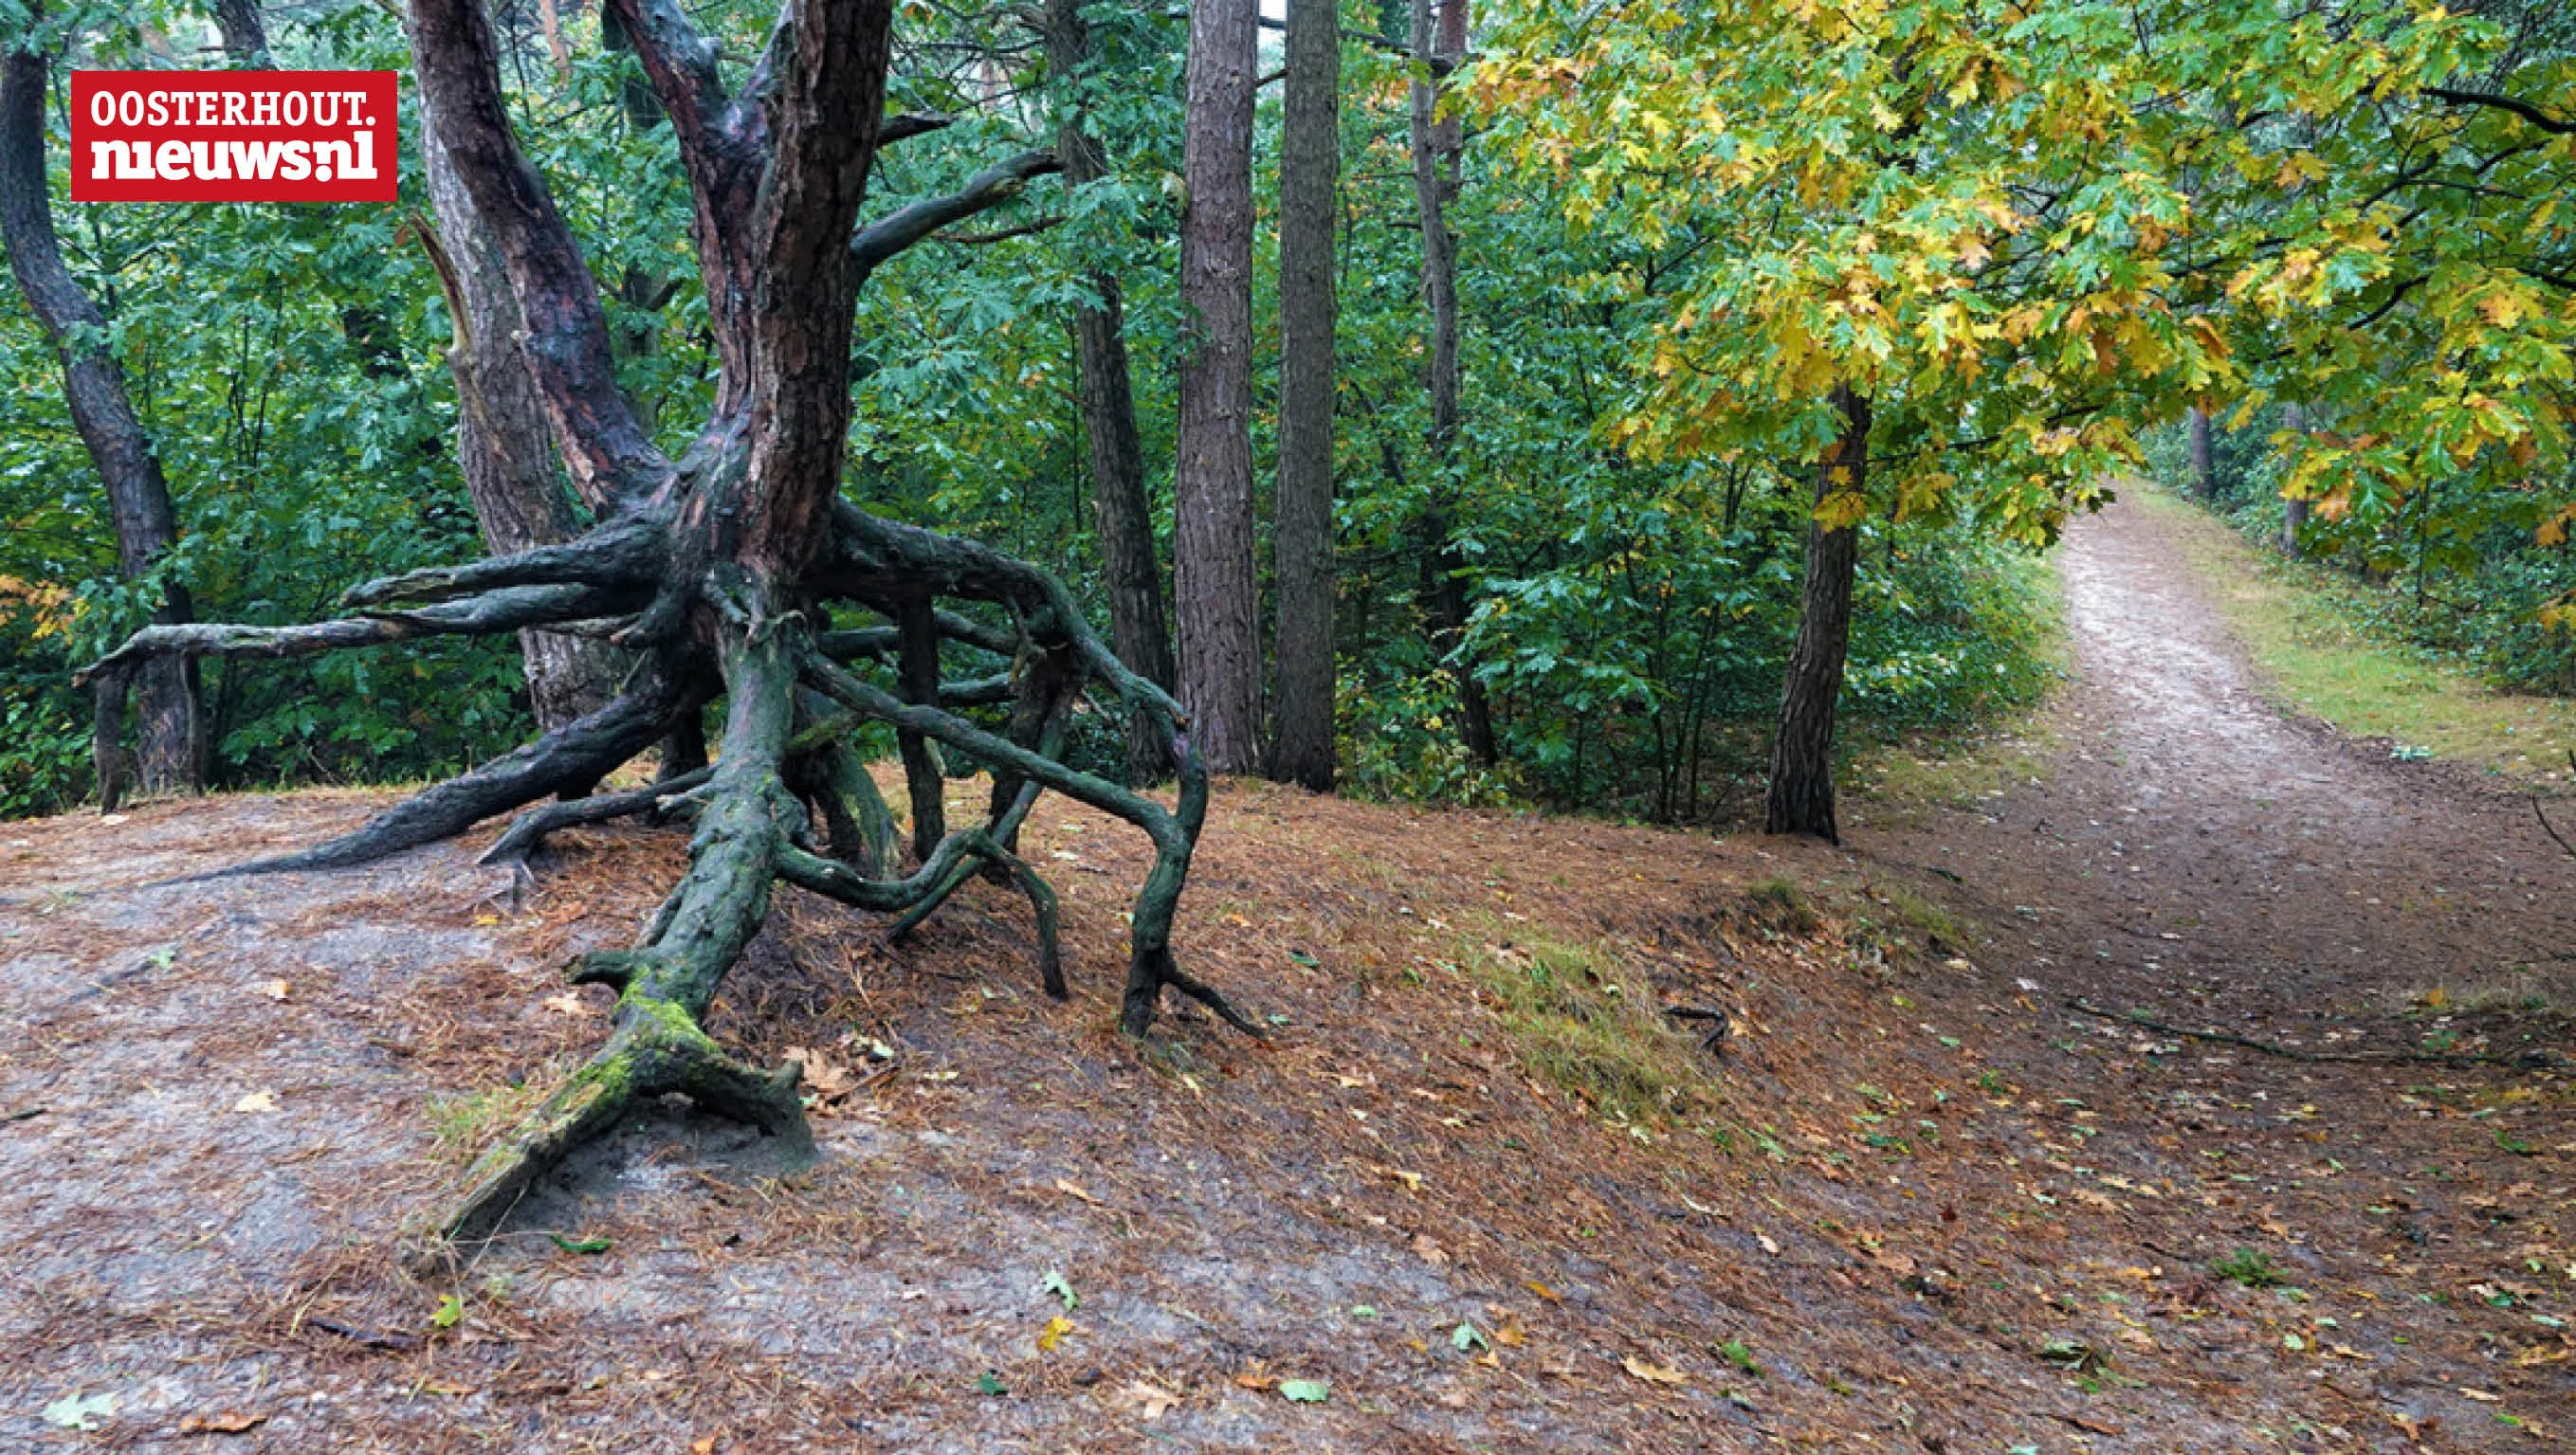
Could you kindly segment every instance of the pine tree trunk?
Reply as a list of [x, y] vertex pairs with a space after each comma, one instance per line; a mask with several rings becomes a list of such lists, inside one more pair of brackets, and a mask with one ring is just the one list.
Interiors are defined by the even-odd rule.
[[1176, 473], [1175, 590], [1179, 621], [1180, 695], [1211, 773], [1246, 774], [1258, 772], [1261, 674], [1255, 527], [1250, 448], [1251, 147], [1259, 15], [1256, 0], [1202, 0], [1190, 10], [1184, 148], [1186, 199], [1181, 232], [1182, 297], [1187, 318], [1180, 375]]
[[[1099, 304], [1075, 308], [1072, 321], [1096, 527], [1108, 590], [1114, 649], [1130, 669], [1166, 690], [1174, 686], [1175, 669], [1132, 387], [1132, 375], [1123, 322], [1123, 290], [1118, 274], [1099, 268], [1084, 280]], [[1048, 0], [1046, 38], [1050, 67], [1061, 86], [1078, 86], [1089, 55], [1089, 33], [1080, 13], [1084, 0]], [[1100, 144], [1086, 130], [1081, 106], [1067, 99], [1056, 150], [1069, 185], [1083, 186], [1103, 178], [1107, 168]], [[1173, 766], [1168, 748], [1150, 723], [1140, 719], [1129, 724], [1127, 759], [1130, 782], [1151, 783], [1167, 777]]]
[[1438, 116], [1440, 85], [1465, 56], [1468, 24], [1467, 0], [1435, 0], [1413, 1], [1411, 49], [1422, 60], [1409, 87], [1410, 139], [1423, 252], [1422, 283], [1429, 328], [1426, 386], [1431, 405], [1430, 458], [1424, 481], [1427, 503], [1419, 526], [1424, 547], [1422, 604], [1436, 647], [1454, 662], [1464, 742], [1475, 761], [1490, 767], [1499, 760], [1489, 700], [1469, 661], [1458, 655], [1470, 611], [1463, 577], [1467, 562], [1456, 538], [1451, 479], [1460, 426], [1461, 363], [1459, 306], [1456, 288], [1456, 238], [1447, 215], [1459, 194], [1463, 144], [1458, 120]]
[[2194, 488], [2204, 501], [2215, 501], [2217, 494], [2217, 484], [2214, 465], [2212, 423], [2207, 411], [2195, 408], [2188, 413], [2188, 442], [2189, 464]]
[[[522, 320], [501, 260], [435, 134], [423, 133], [428, 188], [437, 220], [437, 238], [429, 239], [455, 326], [447, 357], [458, 399], [457, 457], [486, 548], [493, 555], [508, 555], [569, 540], [579, 533], [579, 519], [561, 475], [543, 405], [516, 340]], [[603, 642], [531, 629], [518, 634], [533, 714], [540, 727], [551, 731], [601, 708], [614, 696], [618, 655]]]
[[[107, 320], [66, 268], [53, 221], [44, 149], [43, 112], [50, 62], [43, 52], [12, 47], [0, 65], [0, 231], [17, 284], [63, 366], [66, 404], [109, 496], [121, 572], [128, 581], [146, 578], [177, 540], [175, 511], [161, 465], [128, 394], [122, 368], [104, 342]], [[206, 749], [198, 673], [192, 660], [157, 658], [137, 665], [130, 680], [138, 733], [135, 767], [142, 788], [151, 792], [194, 791], [205, 783]], [[98, 724], [110, 734], [98, 744], [101, 801], [112, 806], [122, 789], [122, 757], [113, 735], [120, 714], [102, 702]], [[156, 624], [175, 625], [194, 621], [192, 602], [184, 585], [167, 583], [151, 615]]]
[[1269, 770], [1271, 778], [1327, 792], [1334, 782], [1334, 609], [1335, 195], [1339, 160], [1338, 95], [1340, 49], [1337, 6], [1330, 0], [1292, 0], [1287, 16], [1285, 113], [1280, 162], [1280, 290], [1282, 357], [1274, 574], [1277, 594], [1277, 702]]
[[[1765, 832], [1812, 835], [1838, 844], [1832, 756], [1839, 697], [1845, 673], [1857, 551], [1857, 527], [1810, 521], [1807, 538], [1806, 573], [1800, 620], [1787, 672], [1766, 800]], [[1859, 496], [1866, 488], [1871, 403], [1845, 386], [1837, 389], [1833, 400], [1844, 418], [1842, 433], [1818, 467], [1814, 498], [1820, 513], [1837, 497]]]

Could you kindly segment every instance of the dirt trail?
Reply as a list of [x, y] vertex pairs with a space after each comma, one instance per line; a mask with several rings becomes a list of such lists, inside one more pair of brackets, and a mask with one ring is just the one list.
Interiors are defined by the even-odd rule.
[[2429, 1448], [2529, 1447], [2517, 1435], [2576, 1441], [2576, 1382], [2565, 1332], [2576, 1272], [2576, 1124], [2566, 1075], [2435, 1062], [2308, 1062], [2143, 1031], [2065, 1012], [2068, 998], [2333, 1058], [2443, 1052], [2552, 1057], [2562, 1073], [2576, 1051], [2565, 1009], [2576, 1004], [2576, 869], [2535, 823], [2529, 802], [2278, 711], [2155, 515], [2121, 506], [2075, 527], [2061, 558], [2078, 671], [2053, 714], [2058, 761], [2046, 780], [2001, 793], [1928, 833], [1857, 836], [1862, 856], [1939, 867], [1959, 877], [1950, 894], [1996, 934], [1971, 983], [1989, 1006], [2010, 997], [2035, 1010], [2021, 1038], [1999, 1022], [1995, 1059], [2097, 1111], [2086, 1159], [2200, 1190], [2188, 1203], [2129, 1202], [2127, 1238], [2198, 1268], [2239, 1246], [2264, 1253], [2300, 1298], [2260, 1312], [2296, 1349], [2211, 1341], [2203, 1377], [2215, 1407], [2254, 1413], [2283, 1367], [2312, 1375], [2315, 1391], [2262, 1421], [2272, 1431], [2343, 1429], [2369, 1445], [2414, 1430]]
[[[563, 988], [569, 955], [629, 940], [678, 866], [678, 836], [625, 826], [568, 836], [527, 883], [471, 863], [492, 832], [356, 872], [155, 886], [349, 826], [384, 794], [237, 797], [0, 827], [0, 1448], [654, 1452], [1114, 1450], [2175, 1452], [2547, 1450], [2576, 1435], [2570, 1081], [2546, 1069], [2300, 1062], [2106, 1022], [2066, 1008], [2070, 995], [2325, 1053], [2569, 1050], [2566, 1022], [2464, 994], [2503, 979], [2564, 996], [2570, 875], [2520, 806], [2272, 714], [2151, 520], [2120, 510], [2075, 532], [2066, 565], [2083, 674], [2062, 699], [2053, 772], [1921, 831], [1859, 833], [1848, 850], [1515, 815], [1391, 810], [1247, 784], [1222, 790], [1194, 874], [1179, 951], [1273, 1027], [1258, 1045], [1186, 1013], [1143, 1055], [1114, 1031], [1123, 908], [1148, 855], [1115, 824], [1048, 800], [1024, 840], [1064, 894], [1070, 1006], [1035, 994], [1024, 905], [978, 882], [912, 942], [792, 892], [719, 1003], [712, 1032], [762, 1058], [802, 1047], [823, 1081], [817, 1165], [784, 1169], [740, 1130], [667, 1107], [575, 1160], [461, 1279], [415, 1282], [392, 1269], [395, 1238], [503, 1116], [596, 1044], [606, 992]], [[2209, 1270], [2244, 1248], [2276, 1283], [2245, 1287]], [[2439, 1014], [2409, 1000], [2437, 984], [2465, 1003]]]

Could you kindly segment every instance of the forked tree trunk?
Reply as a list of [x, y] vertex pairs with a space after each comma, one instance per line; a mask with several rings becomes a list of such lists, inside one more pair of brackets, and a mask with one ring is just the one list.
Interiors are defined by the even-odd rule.
[[1464, 741], [1475, 761], [1490, 766], [1499, 758], [1488, 695], [1461, 651], [1469, 610], [1464, 575], [1468, 565], [1455, 528], [1452, 479], [1459, 432], [1462, 373], [1459, 306], [1456, 287], [1456, 239], [1447, 218], [1459, 192], [1463, 145], [1458, 120], [1438, 114], [1442, 80], [1465, 58], [1468, 19], [1466, 0], [1434, 0], [1413, 0], [1411, 50], [1421, 61], [1409, 86], [1409, 134], [1422, 246], [1422, 289], [1429, 325], [1425, 381], [1431, 407], [1425, 508], [1418, 526], [1423, 546], [1421, 599], [1434, 642], [1455, 672]]
[[[1098, 303], [1074, 309], [1072, 322], [1097, 534], [1104, 566], [1115, 650], [1129, 668], [1166, 690], [1174, 686], [1176, 674], [1132, 387], [1132, 373], [1124, 329], [1122, 284], [1116, 272], [1101, 267], [1084, 279]], [[1056, 148], [1069, 184], [1080, 187], [1103, 179], [1108, 168], [1100, 145], [1087, 129], [1078, 89], [1089, 83], [1090, 35], [1080, 13], [1086, 0], [1047, 0], [1045, 40], [1063, 111]], [[1162, 781], [1173, 769], [1168, 747], [1149, 721], [1130, 722], [1127, 753], [1129, 780], [1141, 784]]]
[[1800, 620], [1786, 676], [1766, 799], [1765, 832], [1809, 835], [1838, 843], [1832, 757], [1840, 691], [1845, 673], [1857, 551], [1857, 527], [1851, 522], [1867, 483], [1870, 402], [1847, 387], [1837, 388], [1833, 401], [1842, 418], [1842, 432], [1819, 464], [1815, 489], [1818, 518], [1808, 526], [1805, 581]]
[[1286, 92], [1280, 163], [1279, 252], [1282, 349], [1278, 477], [1273, 537], [1276, 602], [1277, 692], [1268, 776], [1327, 792], [1335, 778], [1334, 523], [1335, 284], [1334, 253], [1338, 159], [1339, 16], [1335, 0], [1292, 0], [1286, 20]]
[[[725, 974], [762, 926], [777, 881], [895, 920], [887, 933], [903, 936], [983, 868], [1001, 873], [1030, 901], [1044, 988], [1065, 996], [1053, 891], [1009, 846], [1039, 791], [1060, 792], [1144, 829], [1156, 857], [1133, 906], [1121, 1026], [1142, 1035], [1168, 986], [1255, 1035], [1255, 1024], [1175, 964], [1172, 922], [1207, 803], [1207, 781], [1178, 705], [1102, 646], [1060, 583], [980, 545], [872, 517], [841, 497], [856, 294], [875, 266], [946, 225], [1006, 201], [1055, 162], [1042, 152], [996, 164], [955, 192], [855, 226], [880, 136], [893, 0], [790, 0], [739, 96], [727, 94], [710, 44], [673, 0], [607, 0], [676, 133], [719, 369], [713, 412], [689, 450], [664, 456], [616, 387], [607, 321], [575, 241], [505, 119], [492, 32], [479, 0], [412, 0], [411, 35], [424, 113], [500, 257], [518, 307], [520, 352], [562, 459], [598, 523], [570, 542], [360, 584], [347, 594], [351, 615], [305, 626], [164, 625], [146, 629], [83, 674], [110, 683], [146, 663], [212, 654], [270, 658], [420, 638], [550, 629], [608, 636], [639, 659], [615, 700], [511, 753], [403, 801], [343, 838], [223, 873], [324, 869], [366, 862], [452, 835], [487, 817], [591, 784], [723, 699], [723, 734], [715, 759], [646, 788], [553, 804], [521, 816], [486, 858], [518, 858], [558, 827], [644, 813], [693, 823], [688, 866], [635, 949], [586, 956], [574, 978], [617, 991], [606, 1046], [470, 1167], [460, 1199], [433, 1223], [427, 1257], [454, 1257], [458, 1240], [487, 1232], [567, 1149], [610, 1128], [632, 1106], [675, 1092], [804, 1145], [797, 1066], [757, 1069], [719, 1047], [701, 1025]], [[918, 825], [937, 816], [941, 749], [996, 773], [994, 809], [980, 824], [939, 833], [909, 876], [890, 871], [887, 809], [856, 756], [853, 730], [873, 721], [901, 734]], [[1066, 766], [1060, 756], [1066, 718], [1085, 693], [1121, 718], [1145, 716], [1171, 745], [1180, 788], [1169, 806]], [[982, 676], [940, 681], [941, 646], [984, 657]], [[983, 731], [954, 709], [1011, 703], [1010, 735]], [[882, 625], [823, 630], [839, 605], [875, 612]], [[984, 618], [938, 608], [941, 599], [984, 608]]]
[[[159, 459], [128, 395], [123, 370], [106, 343], [107, 320], [65, 266], [53, 220], [44, 146], [44, 107], [50, 60], [27, 32], [5, 35], [9, 53], [0, 62], [0, 232], [16, 282], [63, 367], [65, 401], [108, 495], [121, 572], [129, 582], [147, 578], [177, 541], [175, 511]], [[129, 686], [137, 723], [136, 775], [146, 792], [193, 791], [202, 786], [206, 769], [204, 722], [195, 663], [185, 658], [159, 658], [133, 664]], [[118, 741], [128, 683], [120, 678], [100, 693], [98, 713], [97, 768], [102, 805], [113, 809], [124, 788], [124, 758]], [[152, 612], [153, 622], [172, 626], [193, 621], [191, 597], [183, 584], [165, 583]]]
[[[570, 540], [579, 533], [579, 518], [561, 476], [544, 408], [516, 341], [522, 321], [502, 263], [435, 133], [424, 131], [422, 143], [437, 229], [423, 232], [452, 316], [452, 337], [446, 356], [459, 403], [455, 451], [486, 550], [501, 556]], [[533, 715], [542, 730], [558, 728], [604, 706], [613, 694], [618, 656], [606, 643], [561, 633], [529, 630], [518, 634]]]
[[1176, 466], [1175, 595], [1179, 628], [1180, 697], [1195, 726], [1211, 772], [1248, 775], [1260, 769], [1261, 650], [1250, 434], [1251, 149], [1259, 14], [1257, 0], [1201, 0], [1190, 7], [1184, 145], [1185, 202], [1181, 232], [1181, 290], [1186, 319], [1182, 344]]
[[2187, 420], [2189, 465], [2194, 489], [2204, 501], [2214, 501], [2218, 493], [2213, 454], [2212, 420], [2205, 410], [2194, 408], [2189, 411]]

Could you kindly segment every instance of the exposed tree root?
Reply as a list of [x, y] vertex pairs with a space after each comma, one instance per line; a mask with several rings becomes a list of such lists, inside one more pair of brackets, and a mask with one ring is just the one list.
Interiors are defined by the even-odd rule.
[[[912, 928], [978, 871], [1013, 883], [1031, 904], [1042, 985], [1065, 997], [1055, 892], [1016, 851], [1016, 834], [1040, 791], [1054, 790], [1139, 826], [1155, 844], [1155, 863], [1136, 899], [1120, 1024], [1144, 1035], [1167, 986], [1255, 1036], [1255, 1023], [1173, 962], [1170, 930], [1207, 803], [1207, 780], [1178, 705], [1103, 647], [1061, 584], [988, 547], [870, 516], [836, 494], [847, 434], [855, 291], [871, 270], [939, 228], [1000, 204], [1057, 166], [1045, 152], [1006, 160], [950, 195], [859, 225], [873, 149], [923, 124], [883, 117], [892, 7], [881, 0], [804, 0], [782, 9], [772, 46], [727, 96], [713, 47], [672, 0], [605, 0], [662, 103], [686, 173], [719, 373], [713, 412], [688, 450], [666, 458], [617, 390], [604, 317], [574, 238], [510, 133], [487, 15], [475, 0], [412, 0], [407, 10], [423, 109], [505, 262], [525, 329], [518, 338], [573, 485], [600, 523], [576, 541], [369, 581], [346, 593], [349, 616], [305, 625], [149, 627], [88, 669], [103, 743], [112, 744], [128, 685], [143, 665], [164, 658], [273, 657], [535, 629], [603, 636], [638, 656], [617, 700], [312, 848], [218, 872], [242, 874], [356, 866], [455, 835], [485, 818], [561, 798], [518, 819], [484, 857], [515, 864], [556, 829], [640, 813], [689, 818], [689, 863], [636, 949], [587, 957], [573, 978], [619, 991], [605, 1046], [475, 1162], [456, 1201], [426, 1224], [428, 1258], [450, 1258], [493, 1229], [555, 1163], [643, 1101], [673, 1093], [809, 1148], [795, 1064], [763, 1071], [726, 1054], [703, 1028], [723, 979], [761, 928], [780, 880]], [[1061, 762], [1066, 716], [1086, 697], [1171, 746], [1179, 787], [1172, 807]], [[870, 721], [897, 731], [913, 814], [915, 869], [899, 872], [893, 818], [849, 738]], [[996, 785], [982, 824], [947, 827], [943, 751], [988, 767]], [[647, 789], [594, 794], [606, 775], [659, 743], [663, 778]], [[704, 712], [723, 701], [722, 745], [708, 766]], [[835, 631], [834, 613], [855, 607], [879, 621]], [[1006, 708], [999, 733], [962, 714]]]

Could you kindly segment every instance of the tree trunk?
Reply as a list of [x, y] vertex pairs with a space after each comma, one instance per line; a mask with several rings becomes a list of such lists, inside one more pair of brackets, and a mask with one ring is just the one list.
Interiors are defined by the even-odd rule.
[[1413, 0], [1411, 50], [1422, 60], [1409, 87], [1410, 140], [1422, 245], [1422, 287], [1429, 323], [1426, 381], [1432, 417], [1428, 441], [1430, 459], [1424, 482], [1427, 502], [1420, 525], [1423, 542], [1423, 603], [1436, 645], [1455, 671], [1465, 743], [1476, 761], [1489, 767], [1499, 760], [1488, 697], [1461, 647], [1469, 612], [1464, 576], [1467, 563], [1455, 531], [1452, 480], [1460, 421], [1461, 366], [1459, 308], [1456, 287], [1456, 239], [1446, 219], [1459, 191], [1463, 145], [1458, 121], [1437, 114], [1441, 83], [1466, 54], [1467, 0], [1436, 0]]
[[1279, 238], [1282, 351], [1277, 500], [1273, 535], [1278, 683], [1269, 771], [1271, 778], [1328, 792], [1335, 777], [1334, 706], [1335, 681], [1334, 614], [1335, 195], [1338, 169], [1339, 16], [1334, 0], [1291, 0], [1286, 23], [1286, 95], [1280, 166]]
[[2213, 453], [2212, 422], [2206, 410], [2195, 408], [2188, 412], [2188, 442], [2189, 464], [2194, 488], [2203, 500], [2214, 502], [2218, 494]]
[[1199, 0], [1189, 15], [1184, 153], [1186, 199], [1181, 228], [1181, 290], [1186, 319], [1180, 367], [1176, 473], [1175, 591], [1179, 629], [1180, 697], [1212, 773], [1243, 774], [1258, 772], [1261, 674], [1255, 527], [1250, 448], [1251, 145], [1259, 15], [1256, 0]]
[[[1818, 519], [1809, 523], [1801, 617], [1787, 673], [1766, 798], [1765, 832], [1809, 835], [1839, 843], [1831, 759], [1839, 696], [1845, 672], [1857, 549], [1857, 525], [1832, 525]], [[1819, 463], [1815, 492], [1818, 512], [1849, 516], [1848, 499], [1866, 490], [1871, 403], [1845, 386], [1836, 390], [1833, 401], [1843, 416], [1842, 433]]]
[[274, 65], [257, 0], [215, 0], [215, 18], [228, 59], [239, 69], [270, 69]]
[[[2285, 555], [2294, 559], [2301, 555], [2303, 529], [2309, 513], [2309, 501], [2303, 496], [2285, 498], [2280, 547]], [[2302, 405], [2293, 404], [2283, 407], [2283, 430], [2295, 434], [2305, 434], [2307, 427], [2306, 413]]]
[[[437, 219], [436, 235], [426, 235], [454, 323], [447, 358], [458, 400], [457, 457], [486, 548], [494, 555], [508, 555], [570, 540], [579, 533], [579, 519], [559, 471], [544, 407], [516, 341], [523, 322], [500, 258], [436, 134], [423, 128], [428, 189]], [[601, 641], [529, 629], [519, 637], [534, 718], [549, 731], [598, 710], [614, 696], [618, 654]]]
[[[128, 581], [146, 579], [177, 540], [175, 512], [160, 462], [128, 395], [122, 368], [105, 343], [107, 320], [67, 270], [53, 221], [45, 156], [43, 113], [50, 59], [16, 35], [0, 68], [0, 231], [17, 284], [62, 364], [68, 409], [104, 484], [112, 514], [121, 572]], [[159, 658], [135, 665], [130, 682], [139, 729], [135, 771], [145, 791], [194, 791], [205, 782], [206, 750], [198, 673], [189, 659]], [[192, 601], [184, 585], [166, 582], [151, 617], [156, 624], [177, 625], [193, 621]], [[119, 749], [112, 740], [98, 743], [102, 801], [112, 808], [123, 780]], [[102, 707], [97, 722], [112, 731], [122, 713]], [[123, 691], [120, 680], [101, 690]]]
[[[1123, 289], [1116, 273], [1098, 268], [1085, 279], [1098, 305], [1075, 307], [1072, 320], [1095, 519], [1107, 584], [1115, 651], [1130, 669], [1167, 690], [1175, 683], [1175, 669], [1123, 324]], [[1062, 87], [1080, 87], [1089, 55], [1089, 34], [1080, 14], [1084, 0], [1048, 0], [1046, 40], [1050, 67]], [[1099, 143], [1087, 133], [1078, 99], [1066, 99], [1056, 150], [1069, 184], [1083, 186], [1105, 177], [1107, 164]], [[1130, 722], [1127, 755], [1129, 781], [1142, 784], [1166, 779], [1173, 766], [1168, 747], [1148, 721]]]

